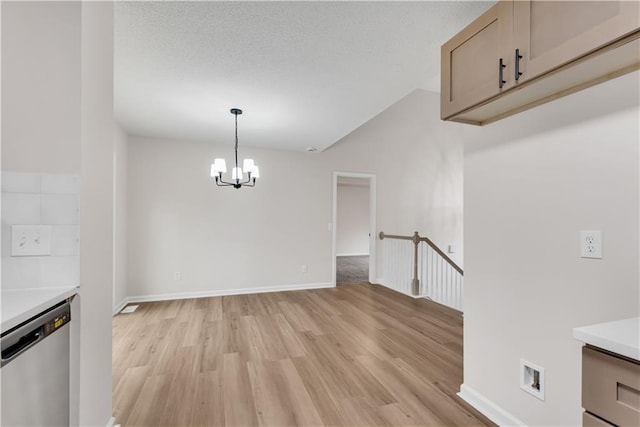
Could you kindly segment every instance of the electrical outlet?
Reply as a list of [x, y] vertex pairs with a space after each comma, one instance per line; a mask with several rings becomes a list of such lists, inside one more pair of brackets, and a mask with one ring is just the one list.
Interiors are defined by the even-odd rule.
[[181, 272], [174, 272], [174, 280], [176, 281], [180, 281], [181, 279]]
[[11, 229], [11, 256], [46, 256], [51, 255], [51, 226], [45, 225], [13, 225]]
[[306, 264], [303, 264], [301, 267], [301, 271], [302, 273], [306, 273], [308, 272], [308, 268]]
[[581, 257], [584, 258], [603, 259], [602, 250], [602, 232], [598, 230], [583, 231], [584, 230], [580, 232], [581, 246]]

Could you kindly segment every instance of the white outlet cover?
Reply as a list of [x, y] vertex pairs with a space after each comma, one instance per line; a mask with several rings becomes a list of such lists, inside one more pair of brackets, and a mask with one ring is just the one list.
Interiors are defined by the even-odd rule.
[[51, 255], [51, 226], [45, 225], [13, 225], [11, 229], [11, 256], [19, 257], [20, 256], [46, 256]]
[[602, 242], [602, 231], [598, 230], [584, 230], [580, 232], [581, 250], [581, 258], [603, 259]]

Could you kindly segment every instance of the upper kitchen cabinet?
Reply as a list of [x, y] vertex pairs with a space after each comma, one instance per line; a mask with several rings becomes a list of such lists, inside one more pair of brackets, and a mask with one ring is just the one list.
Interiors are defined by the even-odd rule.
[[640, 1], [572, 1], [502, 0], [442, 46], [441, 67], [441, 119], [480, 125], [492, 122], [640, 68]]
[[514, 1], [514, 47], [522, 58], [516, 58], [514, 53], [514, 61], [518, 61], [520, 76], [514, 75], [519, 83], [538, 76], [592, 52], [632, 33], [640, 27], [640, 1]]
[[513, 3], [504, 1], [496, 4], [441, 47], [441, 115], [443, 119], [457, 112], [497, 95], [513, 85], [513, 79], [508, 79], [508, 68], [512, 61], [513, 41]]

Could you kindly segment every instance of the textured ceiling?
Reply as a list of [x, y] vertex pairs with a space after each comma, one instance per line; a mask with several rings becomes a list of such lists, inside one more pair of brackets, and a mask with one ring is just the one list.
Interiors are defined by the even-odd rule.
[[246, 113], [239, 117], [239, 145], [303, 151], [308, 147], [325, 149], [415, 89], [439, 90], [440, 45], [494, 3], [475, 1], [415, 2], [304, 2], [115, 2], [115, 114], [120, 124], [132, 135], [226, 143], [233, 143], [233, 116], [228, 112], [231, 107], [240, 107]]

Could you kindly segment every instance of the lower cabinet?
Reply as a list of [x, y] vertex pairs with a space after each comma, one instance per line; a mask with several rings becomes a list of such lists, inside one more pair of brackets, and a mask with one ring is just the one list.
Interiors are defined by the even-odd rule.
[[583, 426], [640, 426], [640, 361], [636, 361], [591, 347], [585, 346], [582, 351], [582, 404], [585, 411], [583, 415]]
[[603, 420], [592, 415], [588, 412], [583, 412], [583, 427], [616, 427], [611, 424]]

